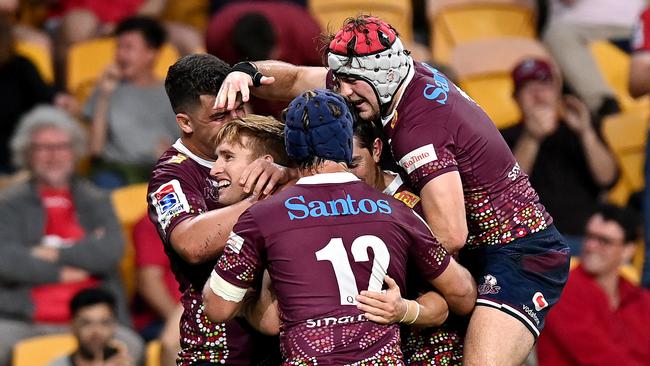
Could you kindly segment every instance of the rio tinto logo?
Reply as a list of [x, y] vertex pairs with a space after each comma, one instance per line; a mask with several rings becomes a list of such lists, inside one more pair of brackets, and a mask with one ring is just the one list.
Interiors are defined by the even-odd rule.
[[399, 162], [400, 166], [402, 166], [409, 174], [418, 168], [426, 164], [437, 160], [437, 156], [434, 148], [432, 144], [428, 144], [412, 151], [404, 156]]

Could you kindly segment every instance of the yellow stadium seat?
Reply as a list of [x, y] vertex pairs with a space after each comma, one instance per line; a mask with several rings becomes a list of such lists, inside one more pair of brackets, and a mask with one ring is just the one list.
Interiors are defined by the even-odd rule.
[[161, 364], [160, 356], [161, 350], [161, 344], [159, 340], [153, 340], [147, 344], [146, 353], [146, 361], [145, 366], [160, 366]]
[[536, 35], [535, 24], [535, 4], [529, 0], [428, 0], [427, 5], [427, 15], [430, 26], [430, 47], [432, 51], [434, 60], [441, 63], [449, 62], [453, 49], [459, 45], [468, 42], [506, 36], [530, 38], [534, 39]]
[[[108, 65], [114, 62], [114, 58], [116, 43], [113, 38], [104, 38], [87, 41], [77, 44], [71, 47], [68, 54], [67, 74], [67, 86], [70, 91], [79, 101], [83, 102], [91, 94], [96, 82]], [[179, 57], [178, 52], [173, 46], [166, 44], [162, 48], [155, 69], [155, 74], [159, 79], [164, 79], [167, 73], [168, 67], [174, 63]]]
[[126, 291], [130, 298], [135, 294], [136, 286], [135, 251], [132, 238], [133, 226], [147, 213], [147, 183], [140, 183], [127, 186], [113, 191], [111, 196], [116, 215], [121, 225], [125, 240], [125, 254], [120, 264], [120, 271]]
[[377, 16], [388, 23], [395, 28], [406, 45], [410, 44], [413, 39], [412, 10], [411, 1], [405, 0], [309, 0], [308, 5], [310, 12], [320, 23], [323, 30], [328, 33], [334, 32], [340, 28], [345, 20], [350, 17], [354, 17], [360, 14], [369, 14]]
[[621, 105], [621, 108], [625, 111], [640, 109], [645, 111], [650, 110], [650, 97], [646, 96], [636, 99], [631, 96], [628, 91], [628, 83], [630, 63], [630, 56], [608, 41], [598, 41], [592, 43], [590, 47], [599, 68], [605, 80], [614, 90]]
[[166, 1], [165, 7], [162, 13], [161, 17], [165, 20], [179, 22], [190, 25], [203, 31], [207, 26], [209, 15], [209, 1], [205, 0], [184, 0], [182, 1]]
[[73, 352], [77, 346], [77, 342], [73, 335], [69, 334], [54, 334], [26, 339], [19, 342], [13, 347], [12, 366], [45, 366], [56, 359], [64, 356]]
[[631, 193], [642, 190], [644, 186], [643, 168], [645, 160], [645, 150], [648, 126], [648, 120], [650, 117], [650, 110], [646, 109], [634, 109], [616, 115], [610, 116], [604, 120], [602, 128], [603, 137], [606, 142], [612, 151], [619, 165], [620, 171], [620, 178], [618, 184], [627, 188], [627, 192], [619, 193], [618, 197], [609, 197], [613, 203], [624, 204]]
[[469, 42], [458, 46], [453, 50], [450, 66], [456, 71], [459, 81], [459, 86], [482, 107], [491, 118], [499, 129], [506, 128], [520, 121], [520, 112], [513, 97], [513, 84], [511, 78], [511, 71], [523, 58], [534, 57], [548, 59], [548, 53], [540, 43], [534, 40], [518, 37], [503, 37], [487, 40]]
[[51, 56], [46, 48], [40, 45], [33, 43], [22, 41], [18, 41], [16, 44], [16, 53], [27, 58], [35, 65], [44, 81], [48, 83], [52, 83], [54, 79], [53, 66]]

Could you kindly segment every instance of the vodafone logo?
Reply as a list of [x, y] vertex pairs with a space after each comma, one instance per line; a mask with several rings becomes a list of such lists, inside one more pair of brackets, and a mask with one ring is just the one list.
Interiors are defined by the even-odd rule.
[[410, 174], [416, 169], [426, 164], [437, 160], [437, 156], [434, 148], [432, 144], [428, 144], [412, 151], [405, 155], [399, 162], [400, 166], [401, 166]]
[[549, 305], [544, 296], [541, 292], [536, 292], [533, 296], [532, 300], [536, 310], [540, 311], [545, 308]]

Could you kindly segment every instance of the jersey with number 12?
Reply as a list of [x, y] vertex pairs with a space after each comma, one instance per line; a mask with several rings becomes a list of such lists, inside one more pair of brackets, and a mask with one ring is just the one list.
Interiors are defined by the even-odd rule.
[[348, 173], [318, 174], [299, 180], [297, 185], [253, 206], [240, 217], [222, 257], [215, 268], [215, 274], [235, 286], [243, 289], [251, 285], [264, 267], [268, 269], [278, 299], [283, 326], [281, 334], [282, 349], [288, 365], [303, 364], [333, 365], [354, 364], [402, 364], [399, 347], [399, 330], [395, 325], [384, 326], [368, 321], [356, 307], [355, 295], [364, 290], [381, 291], [385, 273], [395, 279], [400, 288], [405, 289], [406, 262], [410, 258], [425, 278], [436, 278], [449, 264], [449, 254], [435, 241], [425, 223], [402, 203], [375, 190]]

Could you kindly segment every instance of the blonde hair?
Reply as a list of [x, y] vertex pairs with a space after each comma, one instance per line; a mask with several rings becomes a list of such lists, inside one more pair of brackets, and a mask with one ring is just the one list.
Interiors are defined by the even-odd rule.
[[[287, 155], [284, 143], [284, 124], [271, 116], [263, 116], [251, 114], [232, 120], [223, 125], [216, 138], [216, 144], [218, 145], [224, 142], [234, 144], [238, 144], [252, 151], [254, 159], [267, 154], [271, 155], [276, 163], [287, 166], [292, 164]], [[246, 135], [249, 139], [248, 143], [244, 146], [242, 137]]]

